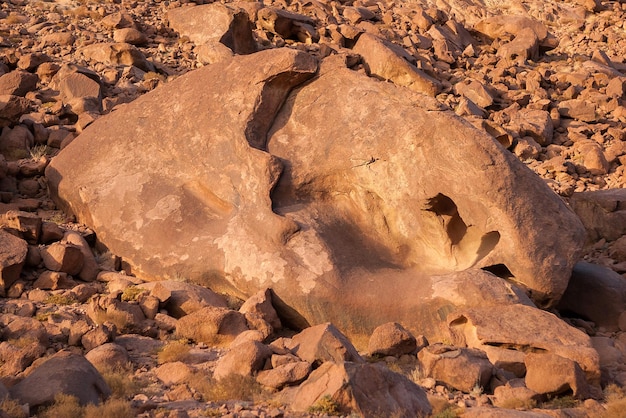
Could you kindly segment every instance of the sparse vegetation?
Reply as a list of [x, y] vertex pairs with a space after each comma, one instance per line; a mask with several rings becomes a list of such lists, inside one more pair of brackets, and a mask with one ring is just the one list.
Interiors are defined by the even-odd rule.
[[66, 295], [60, 294], [52, 294], [45, 299], [44, 303], [48, 304], [63, 305], [61, 306], [67, 305], [71, 305], [78, 302], [73, 296]]
[[104, 324], [106, 322], [110, 322], [114, 324], [120, 332], [121, 331], [126, 330], [130, 323], [129, 321], [128, 314], [124, 312], [115, 310], [111, 311], [106, 311], [99, 309], [93, 314], [92, 320], [98, 325]]
[[121, 300], [124, 301], [136, 301], [139, 295], [143, 293], [147, 293], [147, 291], [146, 290], [136, 286], [130, 286], [125, 289], [124, 290], [121, 296]]
[[54, 403], [42, 411], [38, 416], [42, 418], [78, 418], [83, 416], [83, 408], [80, 406], [78, 398], [72, 395], [68, 395], [63, 393], [58, 393], [54, 399]]
[[537, 405], [537, 401], [530, 399], [526, 399], [512, 398], [501, 402], [498, 406], [505, 409], [527, 410], [535, 408]]
[[99, 406], [89, 405], [84, 408], [84, 418], [133, 418], [137, 415], [130, 402], [122, 399], [115, 398], [111, 398]]
[[157, 359], [159, 364], [178, 361], [184, 362], [188, 359], [190, 350], [191, 348], [188, 343], [187, 339], [182, 339], [173, 341], [163, 346], [159, 351], [157, 355]]
[[550, 398], [539, 406], [544, 409], [557, 409], [574, 408], [580, 405], [580, 401], [571, 396], [559, 396]]
[[125, 368], [106, 368], [99, 370], [103, 378], [111, 390], [113, 398], [125, 399], [129, 398], [138, 393], [142, 386], [132, 377], [132, 367]]
[[311, 406], [309, 407], [307, 412], [312, 413], [324, 414], [329, 415], [336, 415], [340, 413], [339, 406], [332, 398], [330, 395], [324, 395], [319, 399]]
[[606, 411], [603, 413], [596, 416], [598, 418], [626, 418], [626, 390], [622, 387], [616, 384], [610, 384], [605, 387], [603, 391], [606, 404]]
[[99, 405], [93, 405], [81, 406], [77, 397], [70, 395], [60, 393], [55, 396], [54, 403], [42, 411], [37, 416], [41, 418], [132, 418], [137, 416], [129, 401], [113, 397]]
[[447, 399], [439, 396], [428, 396], [428, 399], [431, 405], [432, 409], [432, 418], [455, 418], [459, 416], [462, 411], [458, 406], [453, 404], [449, 403]]
[[195, 372], [190, 378], [188, 383], [189, 387], [201, 394], [203, 400], [207, 402], [212, 401], [241, 400], [257, 402], [263, 400], [267, 394], [261, 386], [252, 376], [244, 376], [232, 374], [220, 380], [215, 379], [203, 372]]
[[11, 418], [28, 418], [28, 413], [24, 409], [19, 403], [19, 402], [13, 399], [7, 397], [0, 402], [0, 410], [4, 412]]
[[38, 145], [34, 146], [29, 149], [30, 158], [34, 160], [38, 160], [45, 156], [48, 156], [51, 152], [52, 150], [53, 149], [46, 145]]

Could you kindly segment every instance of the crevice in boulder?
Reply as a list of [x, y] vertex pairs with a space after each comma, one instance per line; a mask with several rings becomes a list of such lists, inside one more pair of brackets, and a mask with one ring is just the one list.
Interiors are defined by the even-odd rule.
[[503, 279], [509, 279], [513, 277], [514, 277], [510, 270], [508, 268], [505, 264], [496, 264], [494, 265], [486, 266], [481, 269], [489, 272]]
[[537, 347], [531, 345], [523, 344], [504, 343], [498, 342], [484, 342], [483, 340], [482, 345], [487, 346], [494, 347], [507, 350], [517, 351], [525, 353], [544, 353], [548, 352], [548, 350]]
[[267, 150], [268, 133], [285, 101], [292, 89], [298, 86], [315, 75], [314, 73], [308, 73], [292, 71], [288, 71], [279, 74], [266, 81], [261, 93], [258, 97], [254, 107], [251, 117], [248, 121], [245, 130], [245, 136], [250, 146], [263, 151]]
[[443, 225], [450, 240], [451, 245], [457, 245], [465, 235], [467, 231], [467, 226], [460, 217], [457, 207], [453, 200], [439, 192], [435, 197], [428, 199], [426, 210], [432, 212], [442, 219]]

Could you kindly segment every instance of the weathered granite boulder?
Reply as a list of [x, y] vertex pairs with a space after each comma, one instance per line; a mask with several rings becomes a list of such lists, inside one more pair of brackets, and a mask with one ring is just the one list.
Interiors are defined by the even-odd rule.
[[517, 288], [478, 268], [485, 268], [512, 279], [542, 305], [553, 305], [565, 290], [584, 235], [580, 221], [543, 182], [488, 135], [466, 123], [424, 95], [348, 70], [339, 56], [331, 57], [312, 81], [318, 65], [310, 55], [290, 49], [273, 49], [220, 62], [189, 73], [93, 123], [52, 161], [46, 172], [54, 200], [96, 231], [100, 240], [114, 253], [123, 257], [133, 274], [149, 280], [184, 278], [244, 299], [264, 288], [273, 289], [272, 303], [289, 325], [302, 326], [331, 321], [348, 336], [369, 336], [377, 325], [393, 321], [426, 336], [440, 333], [447, 314], [460, 307], [516, 303], [533, 304]]

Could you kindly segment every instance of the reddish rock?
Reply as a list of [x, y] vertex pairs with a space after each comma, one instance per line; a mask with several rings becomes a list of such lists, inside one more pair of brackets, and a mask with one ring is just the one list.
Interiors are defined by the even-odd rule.
[[143, 53], [134, 46], [127, 43], [97, 43], [80, 48], [76, 53], [88, 60], [109, 65], [121, 65], [134, 66], [145, 71], [154, 71], [154, 66], [146, 58]]
[[589, 388], [586, 381], [584, 372], [577, 363], [569, 359], [567, 359], [555, 354], [545, 353], [528, 353], [525, 358], [525, 363], [527, 372], [525, 378], [526, 386], [531, 390], [540, 394], [557, 395], [571, 391], [574, 397], [581, 399], [587, 399], [590, 395]]
[[110, 397], [111, 391], [100, 374], [83, 356], [61, 351], [39, 366], [21, 381], [10, 389], [11, 397], [22, 403], [27, 403], [31, 408], [35, 408], [51, 404], [58, 393], [76, 396], [81, 405], [98, 404]]
[[62, 239], [65, 243], [73, 245], [79, 248], [82, 254], [83, 263], [78, 275], [81, 280], [89, 282], [96, 280], [100, 269], [93, 253], [87, 242], [80, 233], [73, 231], [66, 231]]
[[435, 79], [420, 70], [414, 65], [415, 59], [401, 48], [391, 43], [371, 34], [366, 33], [360, 36], [353, 50], [363, 57], [365, 67], [369, 74], [392, 82], [397, 85], [407, 87], [411, 90], [433, 96], [437, 94], [440, 88], [440, 83]]
[[376, 328], [371, 335], [368, 346], [369, 353], [373, 356], [400, 356], [404, 354], [410, 354], [417, 350], [417, 345], [415, 337], [401, 325], [397, 323], [386, 323]]
[[63, 272], [73, 275], [77, 275], [82, 269], [84, 261], [84, 257], [80, 248], [75, 245], [67, 243], [56, 242], [41, 250], [41, 255], [45, 265], [49, 270]]
[[26, 241], [11, 234], [0, 228], [0, 294], [5, 295], [9, 287], [18, 280], [25, 262], [28, 249], [28, 245]]
[[274, 389], [281, 390], [283, 387], [296, 385], [304, 381], [311, 371], [311, 364], [303, 361], [298, 361], [296, 362], [291, 362], [279, 365], [269, 370], [263, 370], [259, 372], [256, 378], [257, 382], [263, 385]]
[[35, 90], [38, 82], [38, 76], [35, 74], [20, 70], [15, 70], [1, 76], [0, 77], [0, 96], [5, 95], [24, 96], [29, 92]]
[[173, 385], [187, 382], [192, 373], [191, 368], [184, 363], [179, 361], [174, 362], [166, 363], [154, 369], [154, 373], [157, 378], [166, 385], [169, 386]]
[[206, 307], [221, 307], [225, 308], [227, 304], [224, 298], [211, 290], [194, 284], [171, 280], [165, 280], [160, 282], [144, 283], [138, 286], [150, 290], [150, 293], [162, 302], [170, 314], [176, 318], [184, 316]]
[[114, 31], [113, 36], [113, 40], [117, 43], [126, 43], [134, 45], [142, 45], [148, 42], [148, 38], [145, 34], [134, 28], [122, 28]]
[[428, 416], [431, 412], [431, 406], [423, 389], [403, 376], [393, 372], [379, 364], [339, 362], [341, 363], [326, 362], [313, 372], [298, 388], [291, 406], [296, 411], [306, 411], [322, 398], [326, 397], [338, 405], [341, 413], [346, 414], [355, 413], [361, 416], [379, 416], [377, 415], [408, 417]]
[[0, 127], [6, 127], [17, 122], [22, 114], [28, 111], [30, 105], [30, 101], [22, 97], [12, 95], [0, 94]]
[[319, 364], [328, 361], [342, 362], [340, 361], [360, 362], [364, 361], [350, 341], [332, 324], [327, 323], [310, 327], [293, 336], [291, 343], [293, 348], [292, 351], [301, 359], [313, 364]]
[[114, 325], [110, 323], [103, 323], [105, 324], [98, 325], [93, 329], [86, 332], [81, 338], [81, 343], [87, 352], [88, 352], [106, 343], [108, 343], [114, 340], [116, 336], [116, 329]]
[[557, 306], [558, 311], [573, 313], [611, 331], [617, 331], [619, 327], [619, 318], [626, 306], [626, 283], [623, 276], [606, 267], [584, 262], [579, 262], [575, 266], [567, 289]]
[[255, 341], [249, 341], [230, 348], [226, 355], [220, 358], [217, 363], [213, 375], [216, 379], [220, 380], [232, 374], [244, 376], [249, 376], [261, 369], [265, 363], [265, 360], [270, 357], [272, 353], [271, 349], [259, 342]]
[[183, 36], [188, 36], [190, 40], [198, 45], [215, 43], [219, 42], [231, 49], [235, 54], [249, 54], [256, 51], [257, 47], [252, 34], [252, 27], [247, 12], [234, 6], [215, 3], [189, 8], [176, 8], [168, 11], [167, 18], [171, 27]]
[[251, 313], [257, 315], [271, 326], [273, 330], [278, 330], [282, 328], [281, 322], [272, 304], [271, 289], [266, 289], [258, 292], [246, 300], [239, 310], [240, 313], [246, 314]]
[[204, 342], [209, 344], [216, 343], [221, 338], [227, 338], [232, 339], [240, 333], [248, 329], [244, 315], [236, 311], [230, 310], [226, 308], [210, 307], [206, 307], [180, 318], [176, 325], [176, 332], [179, 337], [186, 338], [199, 342]]
[[603, 238], [609, 241], [613, 241], [626, 234], [626, 189], [609, 189], [576, 193], [571, 196], [570, 203], [572, 208], [583, 222], [588, 235], [589, 242], [595, 242]]
[[127, 350], [118, 344], [112, 343], [105, 343], [90, 350], [85, 354], [85, 358], [99, 370], [123, 370], [129, 368], [130, 362], [131, 361]]
[[493, 366], [488, 359], [486, 354], [480, 350], [448, 346], [441, 344], [436, 344], [424, 348], [417, 354], [420, 362], [422, 371], [425, 376], [434, 378], [437, 381], [461, 391], [467, 393], [471, 392], [477, 386], [482, 388], [488, 387], [493, 371]]

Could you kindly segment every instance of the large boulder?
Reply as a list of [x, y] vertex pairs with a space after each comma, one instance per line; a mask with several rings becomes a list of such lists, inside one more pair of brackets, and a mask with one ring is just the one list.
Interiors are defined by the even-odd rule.
[[393, 372], [379, 364], [340, 362], [326, 362], [310, 374], [309, 378], [300, 385], [295, 395], [291, 408], [297, 411], [306, 411], [316, 407], [321, 401], [332, 402], [342, 414], [356, 413], [360, 416], [367, 417], [381, 416], [416, 417], [428, 416], [431, 412], [431, 406], [423, 389], [402, 375]]
[[92, 404], [97, 404], [111, 396], [111, 391], [101, 375], [90, 362], [80, 355], [63, 351], [56, 354], [38, 367], [24, 379], [10, 389], [10, 393], [12, 397], [22, 403], [28, 403], [31, 408], [35, 408], [52, 404], [56, 395], [60, 393], [76, 396], [81, 405]]
[[[149, 280], [184, 277], [215, 290], [245, 298], [265, 288], [273, 289], [272, 303], [289, 325], [302, 327], [331, 321], [349, 336], [367, 336], [382, 322], [400, 322], [413, 332], [431, 336], [456, 307], [519, 302], [526, 298], [505, 282], [478, 268], [485, 268], [511, 276], [541, 305], [552, 305], [564, 292], [584, 235], [580, 221], [542, 181], [488, 135], [466, 123], [428, 97], [345, 68], [340, 56], [330, 57], [314, 80], [303, 85], [318, 69], [311, 55], [290, 49], [273, 49], [220, 62], [191, 72], [94, 122], [49, 164], [46, 173], [54, 200], [96, 231], [101, 242], [129, 263], [133, 274]], [[455, 301], [443, 289], [460, 288]], [[486, 285], [491, 295], [485, 297], [479, 282]], [[465, 289], [472, 289], [472, 297], [463, 296]]]

